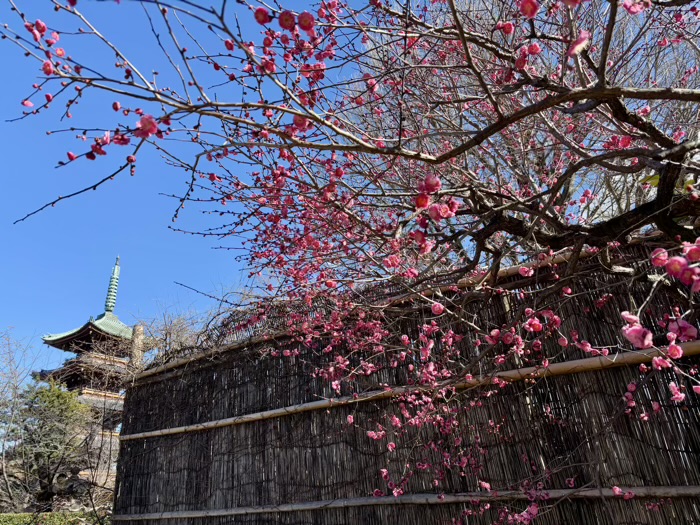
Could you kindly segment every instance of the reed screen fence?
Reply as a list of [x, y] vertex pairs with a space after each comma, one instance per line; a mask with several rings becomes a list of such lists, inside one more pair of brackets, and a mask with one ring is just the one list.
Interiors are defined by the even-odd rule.
[[[686, 319], [697, 325], [691, 298], [680, 284], [657, 279], [647, 262], [651, 246], [636, 246], [603, 263], [596, 255], [579, 262], [573, 294], [561, 295], [567, 264], [541, 266], [530, 279], [504, 272], [498, 285], [511, 293], [469, 299], [470, 287], [452, 288], [454, 295], [468, 298], [459, 304], [464, 318], [484, 327], [501, 327], [536, 296], [540, 309], [551, 308], [563, 319], [562, 333], [578, 330], [579, 338], [610, 354], [594, 357], [573, 345], [563, 350], [553, 338], [544, 343], [541, 354], [500, 365], [479, 358], [485, 347], [476, 345], [477, 336], [466, 323], [441, 318], [442, 327], [465, 336], [458, 345], [459, 358], [470, 366], [471, 375], [450, 379], [446, 395], [414, 383], [407, 362], [393, 367], [391, 351], [377, 357], [378, 372], [344, 383], [339, 395], [328, 382], [313, 373], [330, 359], [321, 351], [323, 340], [309, 346], [278, 332], [267, 338], [258, 331], [235, 335], [238, 343], [180, 358], [143, 372], [127, 391], [119, 459], [114, 521], [122, 525], [157, 524], [345, 524], [510, 523], [534, 501], [540, 506], [534, 524], [700, 524], [700, 397], [692, 392], [692, 380], [668, 369], [642, 374], [638, 366], [663, 352], [663, 331], [656, 326], [659, 349], [636, 351], [621, 336], [619, 311], [645, 307], [641, 319], [648, 327], [676, 306], [691, 310]], [[436, 425], [393, 427], [386, 421], [402, 417], [407, 395], [424, 396], [457, 419], [459, 432], [444, 435]], [[395, 320], [395, 333], [417, 338], [421, 325], [433, 319], [429, 310], [415, 309]], [[441, 469], [437, 487], [435, 467], [445, 463], [444, 448], [429, 446], [458, 436], [462, 444], [451, 443], [469, 465]], [[403, 495], [374, 496], [375, 491], [391, 492], [379, 469], [394, 475], [405, 471], [408, 463], [413, 473], [402, 485]], [[682, 365], [697, 367], [700, 342], [687, 342]], [[671, 380], [686, 388], [684, 403], [670, 401], [668, 387]], [[622, 396], [630, 382], [638, 383], [634, 408], [629, 412]], [[381, 424], [388, 436], [377, 441], [367, 436]], [[632, 269], [635, 275], [611, 270], [611, 264]], [[377, 300], [393, 296], [385, 289]], [[490, 491], [478, 483], [487, 479]], [[545, 357], [550, 367], [540, 366]]]

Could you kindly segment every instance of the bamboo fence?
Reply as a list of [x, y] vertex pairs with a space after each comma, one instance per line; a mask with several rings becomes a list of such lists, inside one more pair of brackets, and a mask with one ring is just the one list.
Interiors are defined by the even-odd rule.
[[[699, 397], [692, 392], [692, 379], [665, 370], [643, 375], [638, 366], [665, 352], [664, 347], [635, 352], [621, 337], [619, 311], [645, 307], [643, 318], [646, 326], [688, 299], [681, 287], [646, 277], [649, 246], [636, 246], [616, 255], [615, 264], [634, 268], [638, 276], [606, 272], [593, 255], [580, 262], [573, 296], [550, 293], [559, 273], [566, 276], [566, 264], [538, 267], [533, 279], [505, 272], [499, 284], [514, 293], [460, 304], [465, 314], [484, 326], [499, 327], [507, 323], [522, 302], [520, 292], [541, 298], [540, 308], [553, 308], [564, 319], [563, 332], [575, 329], [596, 348], [608, 347], [610, 355], [591, 357], [573, 346], [563, 351], [554, 341], [545, 345], [537, 359], [524, 356], [515, 368], [481, 364], [472, 378], [451, 381], [432, 389], [411, 385], [407, 366], [390, 367], [388, 359], [374, 376], [355, 380], [340, 396], [312, 372], [329, 358], [312, 347], [306, 347], [283, 334], [239, 339], [236, 344], [168, 363], [141, 373], [127, 390], [113, 521], [123, 524], [244, 524], [447, 523], [502, 523], [504, 509], [516, 514], [536, 500], [541, 510], [534, 523], [553, 524], [653, 524], [700, 523], [700, 428]], [[435, 487], [436, 469], [445, 459], [430, 443], [450, 439], [429, 425], [395, 429], [385, 423], [392, 416], [401, 417], [406, 394], [421, 393], [455, 414], [463, 443], [457, 447], [470, 461], [470, 469], [442, 468], [439, 485]], [[417, 470], [403, 483], [404, 495], [372, 497], [376, 489], [391, 493], [378, 471], [384, 468], [397, 480], [407, 463], [432, 466]], [[479, 358], [475, 335], [457, 321], [447, 327], [465, 335], [459, 346], [466, 363]], [[414, 338], [429, 313], [416, 311], [399, 328]], [[684, 343], [683, 365], [697, 366], [700, 342]], [[628, 383], [639, 382], [634, 398], [637, 405], [628, 415], [622, 397]], [[669, 399], [668, 384], [672, 380], [685, 389], [686, 401], [677, 404]], [[367, 438], [367, 432], [384, 423], [388, 436], [382, 442]], [[298, 348], [298, 356], [271, 357], [270, 349]], [[449, 399], [435, 395], [445, 385], [455, 392]], [[626, 499], [611, 489], [616, 486], [635, 497]], [[479, 490], [480, 479], [490, 482], [490, 491]], [[550, 366], [536, 365], [547, 356]], [[393, 451], [386, 448], [389, 441], [397, 443]]]

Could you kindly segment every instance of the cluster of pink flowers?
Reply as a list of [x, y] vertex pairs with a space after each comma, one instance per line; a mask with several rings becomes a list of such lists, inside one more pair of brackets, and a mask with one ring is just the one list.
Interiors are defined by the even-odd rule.
[[623, 0], [622, 7], [631, 15], [636, 15], [640, 13], [651, 6], [651, 0]]
[[519, 274], [523, 277], [529, 277], [535, 274], [533, 267], [526, 267], [524, 266], [519, 269]]
[[603, 144], [603, 148], [609, 150], [613, 150], [628, 149], [632, 144], [632, 137], [627, 135], [621, 137], [617, 135], [612, 135], [608, 141]]
[[539, 55], [542, 51], [541, 46], [537, 43], [533, 43], [529, 45], [521, 47], [519, 50], [519, 57], [515, 63], [515, 68], [518, 70], [524, 70], [528, 63], [528, 56], [535, 56]]
[[625, 492], [621, 488], [617, 486], [613, 486], [612, 491], [615, 496], [621, 497], [625, 500], [629, 500], [635, 497], [635, 496], [634, 492], [630, 491]]
[[513, 23], [511, 22], [498, 22], [496, 26], [495, 27], [496, 30], [500, 30], [501, 31], [506, 35], [510, 35], [514, 33], [515, 27]]
[[[293, 32], [297, 26], [303, 31], [308, 33], [313, 31], [316, 23], [315, 18], [310, 12], [304, 12], [296, 16], [291, 11], [285, 10], [278, 16], [278, 21], [281, 28], [288, 31]], [[254, 12], [254, 17], [257, 22], [262, 25], [268, 25], [272, 20], [272, 16], [268, 10], [264, 7], [258, 7]]]
[[620, 313], [622, 317], [628, 324], [622, 328], [623, 336], [635, 346], [635, 348], [642, 349], [652, 348], [653, 344], [653, 336], [652, 332], [641, 325], [639, 317], [628, 312], [625, 311]]
[[662, 248], [658, 248], [652, 252], [651, 257], [652, 264], [657, 267], [663, 267], [669, 277], [675, 278], [681, 281], [685, 285], [691, 287], [691, 292], [695, 293], [700, 291], [700, 269], [694, 263], [700, 262], [700, 237], [693, 244], [689, 243], [683, 243], [683, 255], [670, 257], [667, 251]]
[[459, 208], [459, 203], [455, 198], [450, 198], [447, 203], [433, 203], [428, 209], [428, 214], [433, 221], [439, 224], [440, 220], [454, 217], [456, 212]]

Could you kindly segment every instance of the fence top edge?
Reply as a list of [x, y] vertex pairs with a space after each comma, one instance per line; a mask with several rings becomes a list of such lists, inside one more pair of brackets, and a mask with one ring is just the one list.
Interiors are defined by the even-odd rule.
[[[289, 331], [280, 331], [265, 336], [253, 337], [241, 341], [218, 347], [190, 356], [172, 361], [152, 368], [146, 369], [134, 375], [132, 384], [136, 384], [143, 379], [155, 376], [160, 374], [204, 359], [211, 358], [230, 352], [243, 349], [261, 343], [275, 341], [290, 336]], [[572, 255], [572, 251], [568, 249], [536, 262], [513, 266], [501, 269], [498, 273], [498, 279], [516, 276], [521, 268], [538, 268], [567, 262]], [[469, 278], [464, 278], [451, 285], [442, 285], [432, 289], [433, 293], [442, 293], [456, 286], [460, 289], [465, 289], [476, 286], [488, 279], [488, 274], [477, 281]], [[378, 306], [390, 306], [399, 304], [419, 295], [418, 293], [407, 293], [384, 299]], [[643, 237], [636, 237], [627, 243], [627, 246], [638, 246], [650, 241], [662, 239], [663, 235], [659, 232], [654, 232]], [[600, 251], [590, 248], [584, 248], [579, 255], [580, 258], [591, 258]]]

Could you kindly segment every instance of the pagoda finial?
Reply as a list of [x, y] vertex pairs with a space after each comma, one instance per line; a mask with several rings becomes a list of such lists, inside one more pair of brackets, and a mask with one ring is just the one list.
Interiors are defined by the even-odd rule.
[[106, 299], [105, 304], [105, 311], [110, 313], [114, 311], [116, 304], [117, 295], [120, 271], [120, 267], [119, 263], [120, 259], [118, 255], [115, 264], [113, 268], [112, 273], [110, 280]]

